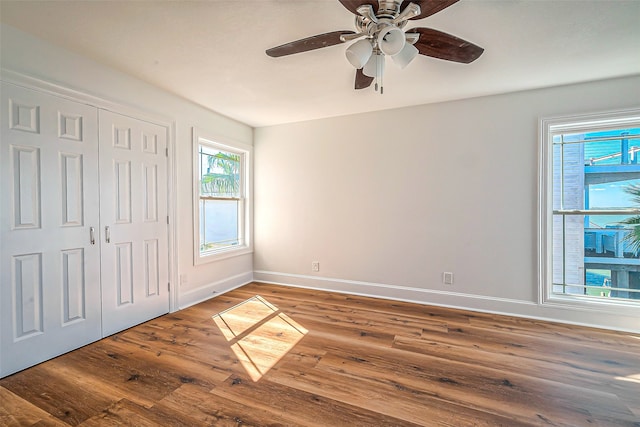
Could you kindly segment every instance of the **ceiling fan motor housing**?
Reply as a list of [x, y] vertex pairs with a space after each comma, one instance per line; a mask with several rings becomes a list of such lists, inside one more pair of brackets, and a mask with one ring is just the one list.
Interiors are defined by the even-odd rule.
[[[380, 0], [377, 12], [373, 11], [371, 17], [365, 16], [369, 14], [360, 14], [355, 16], [355, 27], [357, 33], [366, 33], [371, 37], [375, 37], [383, 28], [392, 25], [402, 29], [407, 23], [406, 19], [394, 24], [392, 20], [400, 14], [401, 1], [390, 1]], [[365, 7], [369, 7], [369, 5], [364, 5]]]
[[393, 18], [397, 16], [400, 12], [401, 1], [395, 0], [379, 0], [378, 3], [379, 3], [378, 10], [375, 16], [382, 17], [386, 17]]

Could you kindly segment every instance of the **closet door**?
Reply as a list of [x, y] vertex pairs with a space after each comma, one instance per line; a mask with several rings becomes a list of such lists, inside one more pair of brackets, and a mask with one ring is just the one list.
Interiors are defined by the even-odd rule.
[[92, 107], [10, 84], [1, 83], [0, 198], [0, 376], [4, 376], [101, 338], [100, 253], [98, 235], [99, 230], [98, 149], [97, 109]]
[[100, 158], [100, 176], [102, 260], [102, 288], [103, 335], [106, 336], [169, 312], [169, 300], [167, 198], [167, 128], [107, 111], [101, 110], [99, 114]]

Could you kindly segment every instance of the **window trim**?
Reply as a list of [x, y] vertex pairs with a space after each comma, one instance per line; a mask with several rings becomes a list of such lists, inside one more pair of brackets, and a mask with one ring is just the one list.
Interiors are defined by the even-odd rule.
[[[253, 211], [252, 164], [253, 146], [226, 137], [220, 137], [194, 127], [192, 127], [192, 180], [193, 200], [192, 204], [193, 216], [193, 252], [194, 266], [251, 253], [253, 252]], [[210, 146], [242, 155], [241, 169], [242, 179], [242, 212], [239, 216], [238, 221], [243, 244], [231, 246], [206, 253], [200, 253], [200, 203], [199, 148], [201, 144]]]
[[539, 122], [538, 185], [538, 231], [537, 236], [538, 242], [538, 305], [557, 306], [563, 308], [593, 311], [600, 311], [616, 314], [637, 314], [640, 302], [613, 299], [609, 300], [586, 298], [579, 295], [560, 295], [552, 293], [553, 239], [553, 208], [552, 204], [553, 190], [553, 134], [559, 131], [563, 132], [601, 130], [607, 126], [616, 127], [628, 125], [637, 125], [640, 121], [640, 109], [628, 109], [599, 113], [541, 118]]

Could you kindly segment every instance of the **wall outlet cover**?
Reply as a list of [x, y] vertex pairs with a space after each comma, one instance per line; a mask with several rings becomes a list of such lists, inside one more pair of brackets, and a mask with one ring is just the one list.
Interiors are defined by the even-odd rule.
[[453, 273], [451, 272], [443, 272], [443, 283], [448, 285], [452, 285], [453, 283]]

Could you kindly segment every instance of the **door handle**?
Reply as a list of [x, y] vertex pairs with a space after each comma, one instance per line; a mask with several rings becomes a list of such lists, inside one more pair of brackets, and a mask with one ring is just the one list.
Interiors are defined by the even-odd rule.
[[106, 243], [110, 243], [110, 228], [111, 227], [107, 226], [105, 228], [105, 239]]
[[91, 245], [95, 245], [95, 229], [94, 227], [90, 227], [90, 243]]

